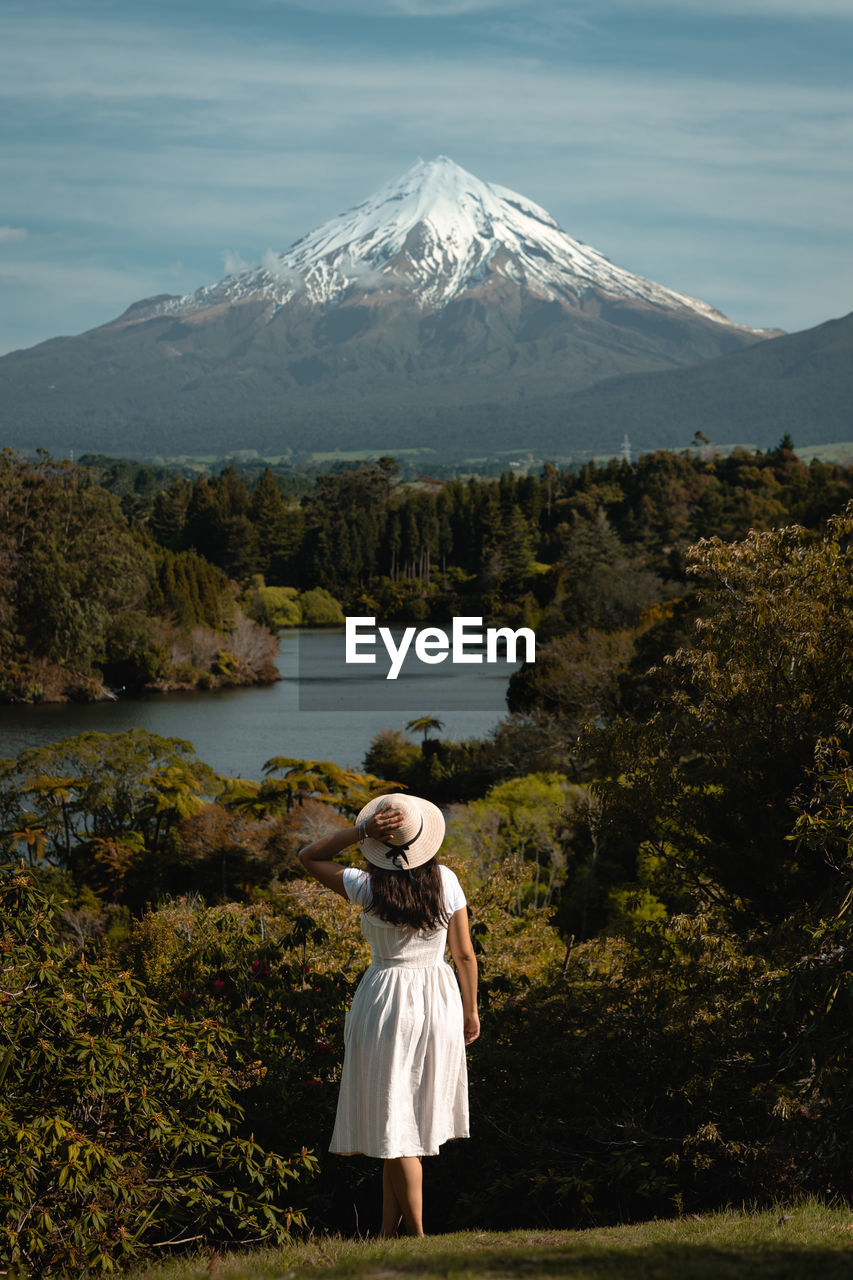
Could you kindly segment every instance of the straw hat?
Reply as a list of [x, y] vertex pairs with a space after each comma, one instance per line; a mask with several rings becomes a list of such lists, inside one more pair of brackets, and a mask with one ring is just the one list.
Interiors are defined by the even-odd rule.
[[358, 846], [371, 865], [384, 868], [412, 869], [429, 861], [437, 852], [445, 835], [445, 820], [439, 808], [427, 800], [407, 794], [396, 793], [375, 798], [362, 808], [357, 817], [357, 823], [366, 822], [379, 810], [390, 806], [403, 813], [406, 821], [384, 841], [366, 837]]

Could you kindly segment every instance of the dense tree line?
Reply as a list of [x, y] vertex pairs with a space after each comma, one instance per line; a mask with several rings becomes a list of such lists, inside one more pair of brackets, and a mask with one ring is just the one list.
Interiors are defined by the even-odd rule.
[[300, 501], [286, 494], [269, 468], [250, 486], [233, 466], [216, 476], [180, 477], [153, 498], [146, 520], [156, 541], [176, 551], [193, 549], [239, 581], [260, 575], [268, 587], [323, 588], [343, 603], [344, 610], [372, 608], [391, 618], [445, 618], [471, 609], [491, 617], [522, 618], [554, 634], [569, 628], [628, 625], [683, 583], [683, 551], [695, 539], [715, 535], [729, 540], [750, 530], [794, 522], [815, 528], [853, 492], [850, 471], [837, 465], [801, 462], [787, 439], [767, 454], [739, 450], [726, 457], [695, 451], [647, 454], [635, 464], [619, 461], [560, 472], [548, 464], [540, 475], [401, 482], [392, 458], [320, 476]]
[[[217, 475], [185, 475], [122, 460], [88, 459], [86, 467], [5, 459], [3, 488], [7, 519], [0, 625], [8, 671], [20, 665], [17, 655], [76, 665], [83, 679], [99, 669], [117, 687], [168, 679], [169, 668], [181, 667], [187, 681], [193, 665], [215, 680], [215, 648], [190, 641], [192, 629], [234, 630], [234, 590], [253, 618], [270, 627], [338, 621], [352, 610], [380, 614], [384, 620], [442, 621], [462, 612], [536, 627], [540, 643], [569, 636], [596, 667], [603, 645], [592, 633], [630, 635], [637, 644], [650, 624], [690, 594], [683, 556], [691, 541], [713, 535], [728, 539], [795, 521], [816, 529], [851, 494], [851, 473], [840, 466], [799, 461], [787, 438], [767, 454], [736, 451], [725, 458], [699, 449], [559, 472], [549, 465], [538, 475], [403, 482], [393, 459], [345, 467], [315, 478], [309, 492], [268, 468], [254, 476], [231, 465]], [[5, 683], [18, 697], [44, 686], [45, 680], [23, 674]], [[531, 708], [545, 696], [516, 683], [512, 706]], [[184, 649], [174, 655], [163, 622], [178, 630]], [[558, 645], [541, 668], [565, 669]], [[30, 510], [26, 534], [14, 533]]]
[[126, 518], [116, 497], [97, 485], [85, 469], [40, 456], [32, 463], [7, 450], [0, 454], [0, 698], [26, 699], [103, 696], [105, 686], [186, 686], [271, 679], [274, 674], [272, 637], [241, 613], [225, 573], [193, 551], [173, 551], [160, 545]]

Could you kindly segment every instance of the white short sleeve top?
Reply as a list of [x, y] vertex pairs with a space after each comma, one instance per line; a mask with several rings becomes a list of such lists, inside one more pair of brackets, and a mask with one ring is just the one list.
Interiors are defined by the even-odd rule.
[[[370, 894], [369, 873], [360, 868], [348, 867], [343, 871], [343, 884], [346, 894], [350, 901], [364, 910], [369, 910]], [[449, 867], [439, 864], [446, 907], [450, 916], [457, 911], [468, 904], [461, 885], [456, 875]]]

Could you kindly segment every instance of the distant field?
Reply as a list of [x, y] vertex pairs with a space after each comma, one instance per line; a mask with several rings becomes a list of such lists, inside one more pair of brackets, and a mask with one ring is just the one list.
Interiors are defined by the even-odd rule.
[[416, 457], [422, 455], [436, 455], [436, 450], [426, 446], [422, 448], [392, 448], [353, 450], [349, 451], [341, 450], [322, 452], [315, 452], [310, 455], [310, 463], [318, 463], [328, 461], [353, 461], [370, 458], [377, 458], [385, 456], [398, 457]]
[[[440, 451], [428, 447], [403, 449], [390, 446], [382, 449], [342, 450], [311, 453], [302, 465], [306, 466], [374, 459], [385, 456], [412, 459], [423, 457], [424, 462], [444, 462]], [[158, 465], [190, 467], [205, 470], [229, 463], [251, 463], [274, 466], [290, 461], [289, 455], [260, 455], [254, 451], [245, 451], [225, 457], [214, 455], [180, 455], [148, 459]], [[806, 462], [816, 458], [823, 462], [844, 465], [853, 465], [853, 441], [838, 442], [795, 448], [795, 452]], [[469, 457], [457, 461], [460, 472], [504, 460], [508, 461], [518, 459], [535, 468], [541, 467], [548, 457], [536, 457], [529, 463], [530, 452], [525, 445], [515, 449], [496, 451], [493, 455]], [[577, 451], [571, 456], [574, 463], [591, 462], [605, 464], [620, 453], [599, 454], [592, 451]], [[739, 448], [751, 451], [757, 449], [753, 443], [739, 442], [712, 446], [713, 452], [726, 455]]]
[[293, 1280], [304, 1276], [316, 1280], [410, 1280], [414, 1275], [429, 1280], [502, 1280], [512, 1276], [530, 1280], [752, 1280], [848, 1280], [853, 1272], [853, 1211], [810, 1203], [756, 1214], [732, 1212], [584, 1231], [527, 1230], [504, 1233], [473, 1231], [417, 1239], [348, 1241], [337, 1237], [319, 1237], [287, 1249], [170, 1261], [132, 1272], [126, 1280]]
[[814, 456], [823, 462], [844, 465], [853, 464], [853, 440], [834, 444], [811, 446], [796, 450], [797, 454], [805, 461], [810, 461]]

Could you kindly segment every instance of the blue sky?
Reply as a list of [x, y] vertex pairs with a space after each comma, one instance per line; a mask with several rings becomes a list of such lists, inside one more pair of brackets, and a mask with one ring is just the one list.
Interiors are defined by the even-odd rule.
[[846, 0], [531, 0], [524, 4], [487, 0], [224, 0], [160, 2], [5, 0], [0, 16], [0, 145], [0, 352], [105, 323], [142, 296], [186, 292], [221, 278], [232, 262], [255, 263], [403, 172], [416, 158], [445, 153], [481, 178], [516, 189], [546, 207], [570, 235], [594, 245], [619, 265], [711, 303], [740, 323], [797, 330], [853, 310], [853, 175], [853, 4]]

